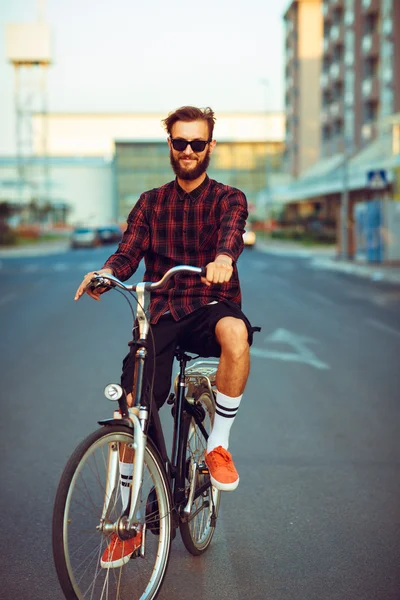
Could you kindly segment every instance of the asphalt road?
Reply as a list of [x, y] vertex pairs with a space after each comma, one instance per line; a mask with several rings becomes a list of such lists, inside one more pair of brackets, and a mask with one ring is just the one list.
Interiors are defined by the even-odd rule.
[[[231, 435], [231, 448], [242, 480], [236, 492], [224, 495], [213, 545], [200, 559], [188, 556], [178, 536], [174, 542], [171, 561], [160, 599], [215, 600], [400, 600], [400, 446], [399, 441], [400, 401], [398, 373], [400, 341], [400, 288], [314, 268], [308, 258], [266, 255], [256, 250], [243, 252], [240, 262], [245, 311], [254, 323], [263, 327], [253, 346], [251, 377]], [[83, 273], [101, 266], [108, 253], [106, 248], [24, 259], [2, 259], [0, 263], [1, 387], [1, 488], [0, 505], [1, 523], [0, 598], [8, 600], [62, 600], [51, 556], [51, 518], [54, 495], [65, 461], [79, 441], [95, 428], [97, 419], [109, 416], [113, 408], [101, 394], [106, 383], [119, 380], [120, 364], [127, 348], [131, 319], [127, 304], [115, 293], [106, 294], [98, 304], [86, 297], [74, 304], [73, 295]], [[162, 415], [168, 426], [168, 411]]]

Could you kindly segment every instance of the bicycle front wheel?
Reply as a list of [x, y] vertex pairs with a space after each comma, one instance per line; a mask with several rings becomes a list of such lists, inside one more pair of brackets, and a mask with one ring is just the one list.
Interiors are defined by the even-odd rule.
[[194, 555], [201, 555], [209, 546], [214, 534], [220, 501], [220, 491], [211, 485], [209, 474], [203, 474], [200, 466], [205, 466], [204, 459], [207, 446], [207, 438], [212, 429], [215, 411], [215, 406], [208, 387], [202, 385], [198, 390], [197, 399], [195, 403], [196, 419], [188, 415], [183, 440], [186, 449], [185, 482], [185, 493], [187, 501], [189, 501], [191, 487], [194, 486], [195, 491], [189, 514], [181, 511], [180, 529], [182, 540], [187, 550]]
[[[167, 568], [171, 542], [171, 506], [170, 495], [165, 473], [157, 452], [149, 439], [145, 451], [142, 489], [140, 495], [140, 505], [135, 518], [135, 526], [142, 534], [142, 545], [125, 565], [114, 568], [102, 568], [101, 561], [106, 548], [110, 546], [110, 535], [105, 535], [101, 521], [102, 513], [107, 524], [114, 524], [122, 514], [119, 463], [122, 452], [129, 447], [133, 453], [133, 429], [122, 425], [104, 427], [86, 438], [75, 451], [65, 467], [56, 496], [53, 517], [53, 554], [58, 577], [65, 596], [69, 600], [153, 600], [159, 592]], [[111, 462], [114, 466], [113, 476], [109, 475]], [[112, 478], [116, 481], [116, 485], [109, 485]]]

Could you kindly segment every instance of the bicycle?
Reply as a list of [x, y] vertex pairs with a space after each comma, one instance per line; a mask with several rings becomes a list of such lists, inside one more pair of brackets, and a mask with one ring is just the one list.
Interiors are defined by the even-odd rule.
[[[213, 425], [215, 409], [215, 379], [218, 361], [200, 360], [187, 368], [187, 362], [193, 358], [177, 347], [176, 356], [179, 362], [179, 372], [174, 381], [174, 391], [168, 399], [174, 423], [171, 457], [169, 459], [157, 409], [145, 403], [143, 395], [143, 376], [146, 359], [146, 343], [150, 329], [147, 317], [151, 291], [162, 287], [177, 273], [188, 272], [204, 275], [204, 269], [184, 265], [170, 269], [159, 282], [125, 285], [113, 276], [96, 275], [92, 280], [93, 286], [121, 289], [138, 294], [136, 318], [140, 333], [135, 356], [135, 383], [133, 408], [129, 408], [121, 386], [110, 383], [105, 389], [106, 398], [118, 401], [119, 406], [112, 418], [98, 421], [102, 427], [83, 440], [70, 457], [63, 472], [56, 495], [53, 516], [53, 555], [59, 582], [67, 600], [124, 600], [153, 600], [158, 595], [167, 570], [172, 540], [179, 528], [185, 548], [194, 556], [207, 551], [214, 534], [220, 502], [220, 492], [212, 486], [204, 457], [208, 437]], [[125, 541], [141, 534], [141, 544], [125, 565], [117, 568], [101, 568], [101, 557], [113, 534]], [[133, 463], [129, 506], [123, 510], [120, 490], [119, 461], [126, 456]], [[153, 436], [147, 435], [151, 419]]]

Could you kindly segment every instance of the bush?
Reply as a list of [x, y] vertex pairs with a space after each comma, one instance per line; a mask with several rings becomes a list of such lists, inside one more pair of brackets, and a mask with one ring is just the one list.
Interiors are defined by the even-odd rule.
[[0, 221], [0, 245], [7, 246], [16, 244], [18, 236], [17, 235], [16, 231], [10, 228], [4, 221]]
[[270, 234], [271, 238], [292, 241], [297, 241], [305, 243], [313, 243], [332, 244], [336, 243], [336, 231], [334, 230], [323, 229], [313, 230], [307, 230], [300, 226], [295, 227], [289, 227], [282, 229], [273, 230]]
[[40, 236], [41, 232], [40, 231], [40, 227], [36, 225], [32, 224], [26, 224], [22, 225], [19, 225], [17, 229], [17, 233], [18, 237], [23, 239], [26, 240], [37, 240]]

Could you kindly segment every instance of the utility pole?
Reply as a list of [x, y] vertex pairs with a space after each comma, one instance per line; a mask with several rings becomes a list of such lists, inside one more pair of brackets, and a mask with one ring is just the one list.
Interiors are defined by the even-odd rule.
[[270, 199], [270, 175], [269, 171], [268, 138], [269, 130], [268, 126], [268, 122], [269, 90], [269, 80], [265, 78], [260, 80], [260, 84], [265, 88], [265, 100], [264, 104], [265, 114], [265, 125], [266, 129], [265, 134], [265, 195], [265, 209], [264, 216], [265, 222], [269, 216], [268, 207]]
[[349, 179], [349, 163], [351, 156], [351, 152], [350, 143], [346, 137], [344, 140], [344, 158], [342, 168], [342, 186], [340, 212], [340, 231], [341, 249], [340, 256], [341, 260], [349, 260]]
[[349, 156], [346, 149], [345, 151], [343, 165], [342, 182], [341, 205], [340, 215], [341, 233], [341, 251], [340, 255], [342, 260], [347, 260], [349, 256], [348, 242], [349, 230], [348, 226], [349, 222], [349, 202], [348, 179], [348, 166]]

